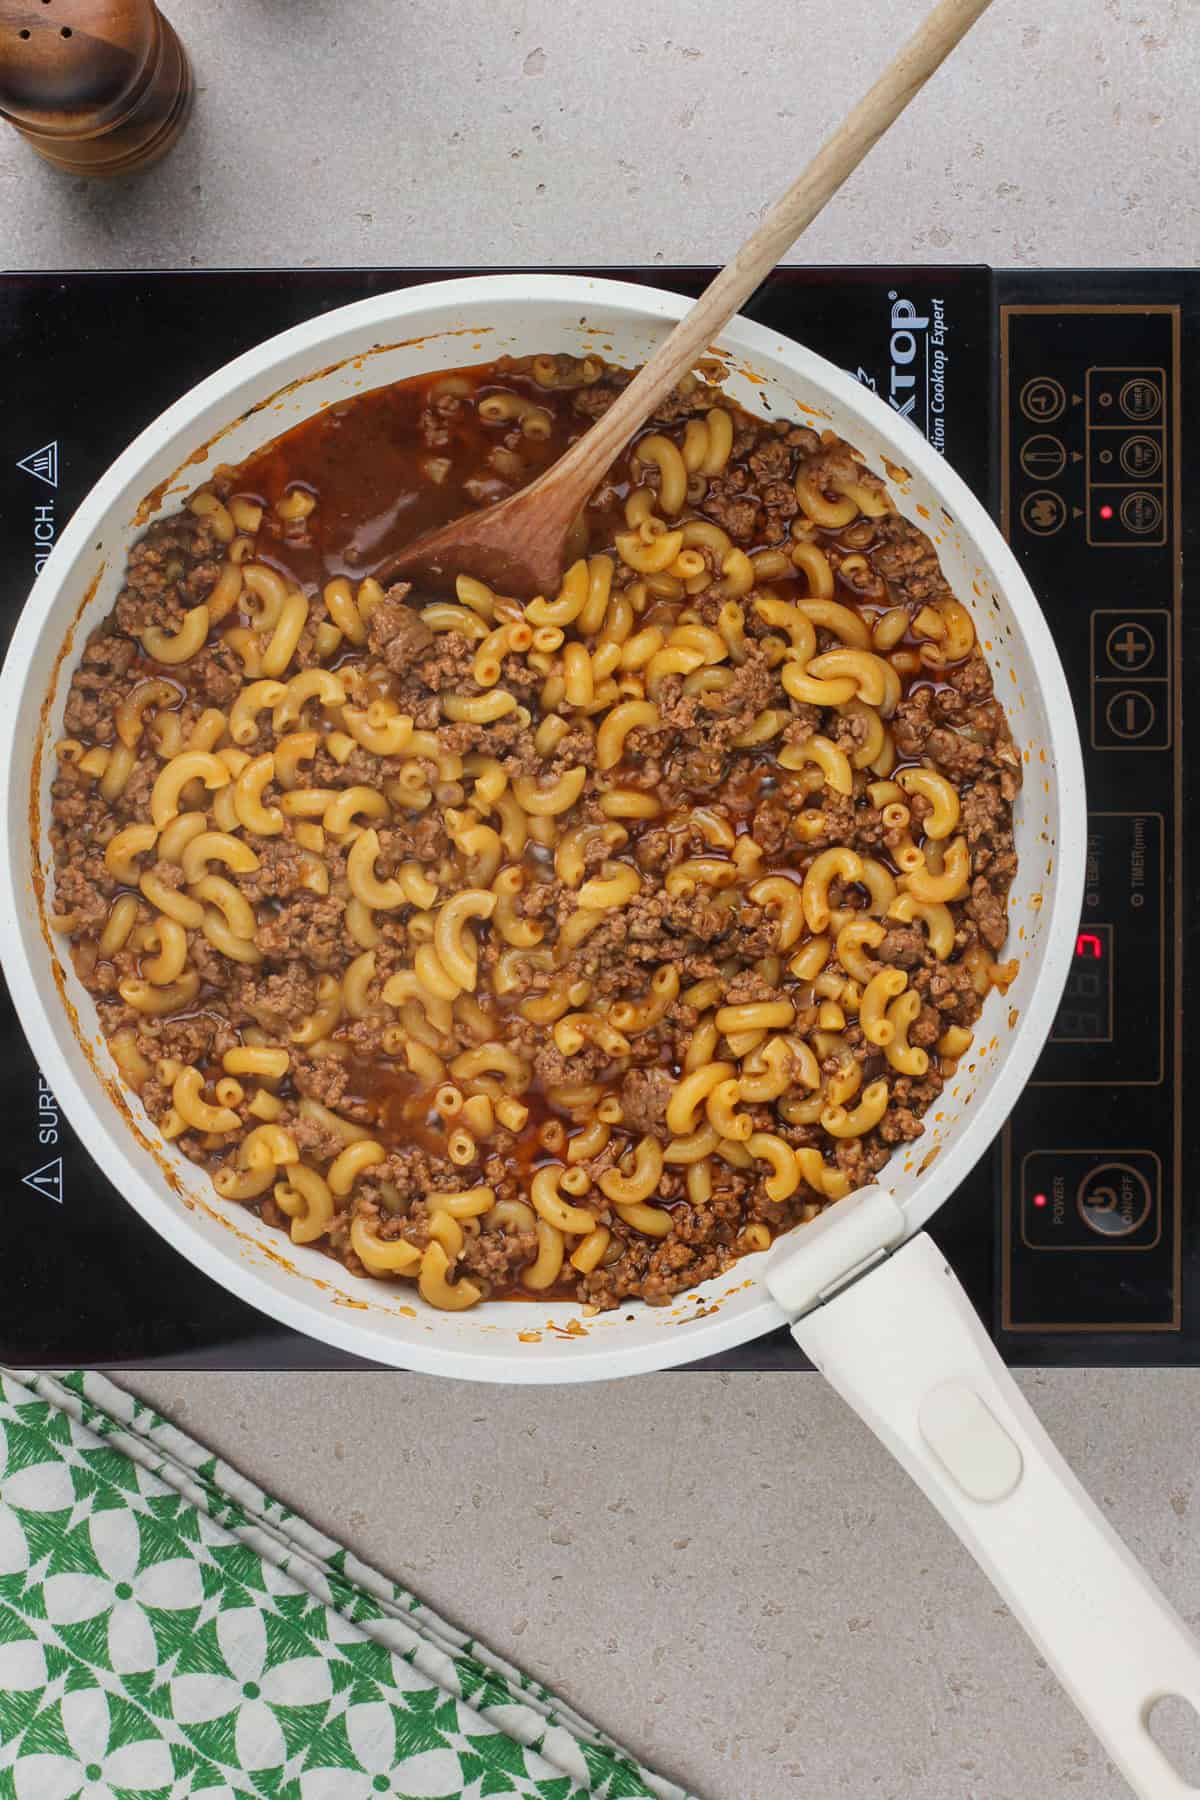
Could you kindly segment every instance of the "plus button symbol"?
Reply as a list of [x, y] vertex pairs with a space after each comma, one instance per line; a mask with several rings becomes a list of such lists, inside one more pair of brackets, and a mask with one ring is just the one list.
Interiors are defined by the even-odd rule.
[[1138, 672], [1145, 669], [1154, 657], [1154, 639], [1149, 629], [1138, 622], [1126, 619], [1114, 626], [1106, 637], [1105, 648], [1110, 667], [1117, 668], [1126, 674]]

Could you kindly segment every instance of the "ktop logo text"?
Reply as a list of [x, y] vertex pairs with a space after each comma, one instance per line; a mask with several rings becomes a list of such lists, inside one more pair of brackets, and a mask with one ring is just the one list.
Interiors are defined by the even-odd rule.
[[915, 416], [917, 397], [924, 394], [926, 385], [928, 317], [919, 314], [913, 302], [890, 290], [888, 296], [892, 303], [890, 317], [890, 362], [888, 398], [893, 409], [924, 430], [928, 422]]

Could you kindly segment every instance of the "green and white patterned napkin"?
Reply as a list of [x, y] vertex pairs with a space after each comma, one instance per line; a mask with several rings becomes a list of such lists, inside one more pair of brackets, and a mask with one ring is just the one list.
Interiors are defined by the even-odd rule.
[[537, 1800], [691, 1800], [681, 1789], [642, 1767], [546, 1689], [455, 1628], [98, 1374], [47, 1375], [0, 1371], [0, 1800], [228, 1800], [249, 1795], [265, 1800], [473, 1800], [506, 1795]]

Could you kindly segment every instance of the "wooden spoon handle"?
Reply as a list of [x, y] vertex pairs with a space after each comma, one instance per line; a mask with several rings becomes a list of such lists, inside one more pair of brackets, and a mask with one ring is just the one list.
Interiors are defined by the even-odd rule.
[[987, 7], [991, 0], [940, 0], [911, 38], [787, 191], [770, 208], [759, 225], [607, 411], [553, 468], [556, 491], [577, 490], [580, 506], [635, 429], [688, 370], [818, 214]]

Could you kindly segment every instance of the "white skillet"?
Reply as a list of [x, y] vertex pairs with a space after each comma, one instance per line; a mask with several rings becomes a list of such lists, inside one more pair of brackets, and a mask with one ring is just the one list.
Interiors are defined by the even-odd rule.
[[[720, 336], [729, 392], [752, 412], [833, 427], [890, 478], [899, 508], [933, 535], [948, 579], [971, 610], [1026, 763], [1015, 825], [1020, 867], [1010, 898], [1011, 946], [1021, 968], [1007, 996], [990, 996], [974, 1046], [916, 1144], [899, 1148], [874, 1185], [833, 1207], [816, 1222], [667, 1308], [631, 1306], [585, 1321], [570, 1304], [488, 1303], [461, 1315], [431, 1312], [412, 1290], [353, 1278], [314, 1251], [297, 1250], [241, 1208], [218, 1201], [202, 1174], [159, 1140], [137, 1105], [128, 1117], [91, 1001], [68, 967], [58, 968], [78, 1029], [54, 986], [35, 873], [48, 868], [48, 786], [67, 687], [87, 634], [113, 607], [128, 549], [150, 519], [169, 511], [219, 462], [237, 462], [326, 404], [416, 373], [542, 350], [594, 351], [629, 365], [643, 362], [687, 304], [676, 295], [615, 282], [528, 273], [425, 285], [340, 309], [269, 340], [209, 377], [153, 423], [112, 466], [75, 513], [32, 590], [0, 678], [0, 825], [8, 852], [0, 872], [0, 950], [21, 1021], [66, 1115], [103, 1170], [141, 1215], [214, 1279], [285, 1324], [370, 1359], [432, 1373], [503, 1382], [582, 1381], [639, 1373], [709, 1356], [790, 1320], [798, 1343], [916, 1479], [993, 1579], [1139, 1795], [1168, 1800], [1190, 1793], [1145, 1729], [1156, 1699], [1178, 1693], [1200, 1708], [1200, 1651], [1069, 1473], [1006, 1372], [960, 1288], [921, 1226], [985, 1152], [1029, 1078], [1053, 1019], [1079, 921], [1086, 829], [1082, 765], [1072, 703], [1044, 617], [999, 532], [969, 490], [906, 422], [846, 374], [773, 332], [738, 317]], [[31, 787], [41, 810], [30, 832]]]

